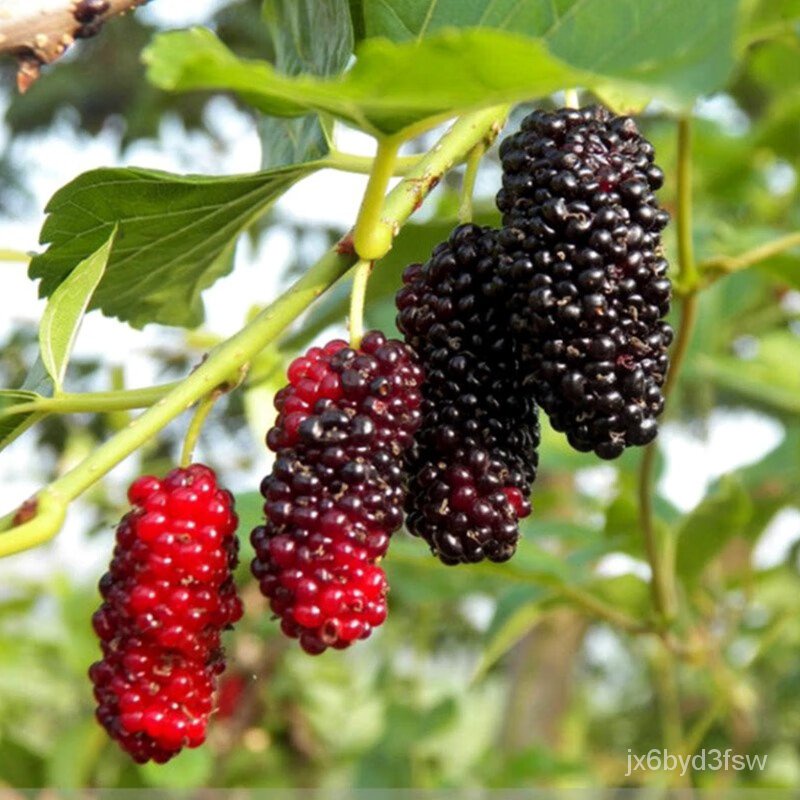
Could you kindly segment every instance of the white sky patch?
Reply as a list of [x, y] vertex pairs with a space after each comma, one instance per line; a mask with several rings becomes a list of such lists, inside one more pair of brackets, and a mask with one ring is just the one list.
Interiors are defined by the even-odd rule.
[[615, 496], [617, 472], [615, 468], [609, 465], [600, 465], [595, 467], [579, 469], [574, 476], [575, 485], [580, 493], [602, 500], [609, 501]]
[[205, 24], [211, 16], [224, 7], [231, 4], [231, 0], [192, 0], [192, 2], [160, 2], [149, 4], [136, 13], [141, 16], [143, 22], [165, 28], [184, 28], [194, 25]]
[[495, 599], [488, 595], [482, 594], [471, 594], [464, 598], [460, 603], [460, 608], [463, 615], [474, 628], [481, 632], [487, 631], [496, 611], [497, 603]]
[[689, 511], [702, 499], [711, 481], [724, 474], [758, 461], [780, 444], [783, 437], [783, 428], [777, 421], [753, 411], [716, 410], [711, 413], [708, 423], [708, 434], [705, 439], [694, 435], [687, 427], [674, 423], [664, 425], [659, 435], [660, 444], [667, 457], [666, 468], [658, 490], [680, 510]]
[[791, 548], [800, 538], [800, 510], [793, 508], [785, 508], [778, 512], [764, 531], [758, 541], [752, 553], [752, 564], [757, 569], [768, 569], [776, 566], [784, 562]]
[[624, 553], [610, 553], [600, 559], [594, 569], [595, 574], [601, 577], [608, 578], [618, 577], [623, 575], [630, 574], [634, 575], [645, 581], [649, 581], [651, 574], [650, 566], [645, 562]]

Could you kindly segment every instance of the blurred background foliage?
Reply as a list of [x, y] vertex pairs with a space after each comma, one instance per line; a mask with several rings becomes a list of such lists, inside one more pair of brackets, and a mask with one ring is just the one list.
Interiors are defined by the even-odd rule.
[[[662, 772], [626, 775], [627, 753], [667, 746], [689, 752], [711, 747], [768, 755], [767, 769], [694, 774], [696, 786], [791, 786], [800, 782], [800, 547], [795, 536], [765, 566], [753, 555], [778, 516], [800, 508], [800, 258], [795, 250], [720, 279], [702, 292], [698, 325], [680, 382], [668, 408], [668, 421], [702, 436], [717, 414], [756, 411], [781, 426], [781, 442], [760, 460], [719, 476], [696, 507], [683, 512], [661, 495], [656, 498], [657, 525], [674, 530], [682, 614], [678, 630], [691, 655], [671, 654], [654, 635], [628, 633], [607, 616], [645, 619], [650, 603], [635, 491], [641, 451], [606, 465], [569, 450], [562, 438], [545, 429], [541, 471], [521, 550], [510, 565], [444, 569], [413, 539], [398, 533], [386, 563], [392, 588], [390, 621], [369, 641], [347, 652], [311, 659], [282, 639], [248, 574], [249, 546], [244, 535], [240, 582], [248, 613], [229, 643], [230, 660], [208, 746], [184, 754], [167, 766], [133, 766], [95, 723], [86, 670], [98, 653], [88, 620], [98, 601], [94, 581], [56, 570], [33, 577], [7, 571], [0, 592], [0, 786], [313, 786], [398, 787], [633, 785], [673, 780]], [[698, 261], [734, 255], [800, 228], [797, 181], [800, 164], [800, 3], [784, 0], [746, 1], [739, 8], [737, 63], [726, 90], [696, 103], [694, 146], [694, 232]], [[16, 144], [62, 123], [87, 132], [118, 129], [121, 152], [140, 139], [159, 137], [166, 117], [213, 139], [203, 94], [169, 95], [148, 86], [138, 58], [154, 27], [131, 14], [78, 48], [22, 97], [6, 92], [4, 124]], [[215, 468], [247, 474], [259, 460], [272, 397], [290, 357], [344, 318], [348, 287], [339, 285], [252, 366], [245, 388], [222, 401], [204, 434], [205, 452]], [[456, 171], [429, 201], [430, 210], [406, 227], [369, 285], [368, 324], [394, 331], [393, 295], [405, 264], [423, 258], [454, 224], [460, 178]], [[25, 435], [46, 473], [56, 474], [128, 421], [128, 413], [50, 418]], [[271, 59], [274, 55], [255, 0], [224, 4], [209, 22], [237, 53]], [[201, 359], [215, 335], [203, 331], [171, 334], [149, 354], [164, 381], [179, 378]], [[322, 224], [310, 231], [276, 209], [249, 234], [255, 239], [277, 225], [292, 237], [297, 257], [287, 276], [308, 266], [307, 253], [334, 241], [343, 231]], [[0, 205], [10, 217], [41, 214], [11, 143], [0, 157]], [[675, 123], [656, 103], [640, 119], [669, 177], [661, 198], [674, 209]], [[112, 523], [123, 511], [121, 487], [108, 480], [92, 489], [83, 506], [92, 537], [110, 544]], [[20, 386], [36, 352], [36, 331], [19, 328], [1, 345], [0, 377], [4, 386]], [[72, 363], [71, 390], [101, 389], [119, 380], [122, 357]], [[139, 455], [141, 470], [162, 473], [170, 467], [179, 447], [180, 426], [170, 426]], [[495, 148], [485, 159], [475, 204], [480, 221], [497, 221], [491, 197], [500, 175]], [[237, 496], [245, 535], [261, 515], [256, 491]], [[10, 85], [12, 65], [7, 64], [3, 84]], [[224, 457], [214, 446], [225, 438]]]

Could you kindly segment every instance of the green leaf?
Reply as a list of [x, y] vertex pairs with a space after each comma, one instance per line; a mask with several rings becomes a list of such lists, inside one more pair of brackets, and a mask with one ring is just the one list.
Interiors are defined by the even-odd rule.
[[[363, 12], [366, 37], [382, 36], [397, 41], [420, 39], [450, 27], [483, 27], [507, 30], [534, 36], [541, 35], [555, 24], [558, 17], [558, 11], [555, 3], [532, 3], [515, 0], [429, 0], [378, 0], [364, 4]], [[557, 5], [564, 6], [563, 0]]]
[[[265, 0], [261, 11], [275, 51], [275, 68], [287, 76], [305, 73], [320, 76], [337, 75], [345, 69], [352, 54], [353, 46], [353, 30], [347, 0]], [[260, 120], [259, 126], [262, 145], [262, 168], [299, 163], [324, 157], [330, 149], [328, 132], [317, 113], [295, 119], [267, 117]]]
[[[43, 416], [41, 413], [29, 412], [0, 417], [0, 450], [6, 447]], [[0, 390], [0, 413], [9, 407], [39, 399], [42, 396], [35, 392], [23, 390]]]
[[647, 0], [573, 0], [561, 4], [556, 21], [543, 35], [552, 53], [570, 65], [597, 75], [605, 75], [634, 85], [650, 87], [654, 93], [687, 104], [698, 96], [716, 91], [724, 85], [734, 66], [734, 43], [739, 0]]
[[676, 570], [686, 582], [695, 582], [705, 567], [722, 549], [727, 542], [744, 531], [752, 512], [752, 505], [740, 478], [732, 474], [722, 477], [713, 490], [684, 518], [677, 532]]
[[695, 369], [699, 375], [708, 379], [736, 395], [741, 396], [769, 409], [791, 414], [800, 414], [800, 337], [788, 331], [776, 331], [758, 339], [758, 350], [754, 358], [746, 359], [720, 356], [712, 359], [706, 356], [699, 356], [695, 364]]
[[43, 315], [39, 330], [39, 342], [42, 361], [55, 386], [56, 392], [61, 389], [72, 349], [82, 320], [92, 296], [104, 274], [116, 233], [116, 226], [106, 242], [90, 256], [80, 262], [52, 294]]
[[394, 44], [385, 40], [366, 40], [359, 49], [354, 67], [341, 78], [324, 80], [304, 75], [293, 79], [280, 74], [268, 62], [239, 59], [207, 29], [159, 34], [144, 54], [150, 80], [161, 88], [176, 91], [202, 89], [233, 90], [265, 114], [296, 117], [310, 111], [325, 112], [376, 135], [404, 131], [408, 134], [467, 109], [545, 95], [562, 87], [590, 80], [550, 55], [541, 41], [503, 32], [486, 30], [454, 31], [417, 43]]
[[275, 48], [277, 69], [288, 75], [296, 75], [302, 73], [317, 75], [330, 75], [342, 72], [348, 64], [353, 51], [353, 32], [347, 0], [265, 0], [262, 9], [262, 15]]
[[[554, 2], [520, 2], [516, 0], [378, 0], [363, 5], [367, 36], [386, 36], [396, 41], [415, 40], [434, 35], [451, 26], [495, 28], [544, 39], [553, 54], [567, 64], [596, 76], [605, 75], [680, 97], [687, 102], [693, 97], [714, 91], [723, 85], [734, 64], [733, 49], [737, 11], [737, 0], [633, 0], [558, 0]], [[643, 104], [642, 91], [621, 93], [618, 86], [588, 83], [616, 107], [636, 108]]]
[[50, 245], [46, 251], [34, 258], [28, 271], [31, 278], [41, 278], [40, 295], [51, 296], [79, 262], [106, 242], [115, 226], [119, 226], [104, 275], [89, 306], [140, 328], [151, 322], [189, 327], [199, 325], [204, 317], [201, 292], [230, 271], [235, 237], [296, 181], [318, 168], [310, 163], [250, 174], [222, 177], [184, 176], [136, 168], [97, 169], [83, 174], [56, 192], [46, 208], [48, 215], [41, 232], [40, 241]]
[[539, 621], [542, 611], [541, 604], [548, 596], [547, 590], [534, 587], [516, 587], [504, 595], [498, 603], [494, 616], [486, 635], [481, 657], [474, 674], [473, 681], [479, 681], [497, 661], [501, 658], [531, 630]]

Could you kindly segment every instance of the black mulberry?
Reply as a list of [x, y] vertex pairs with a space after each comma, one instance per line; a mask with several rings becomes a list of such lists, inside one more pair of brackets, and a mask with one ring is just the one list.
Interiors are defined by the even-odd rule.
[[536, 405], [523, 388], [516, 346], [510, 335], [506, 308], [511, 290], [511, 260], [502, 255], [493, 230], [465, 224], [455, 229], [448, 240], [435, 248], [428, 263], [409, 265], [404, 274], [404, 286], [397, 295], [398, 326], [420, 359], [425, 375], [423, 386], [423, 421], [407, 460], [409, 483], [407, 529], [427, 541], [434, 553], [447, 565], [489, 559], [500, 562], [513, 556], [519, 536], [518, 520], [530, 514], [529, 494], [536, 472], [539, 431]]
[[665, 407], [662, 391], [669, 363], [667, 349], [674, 333], [664, 319], [669, 309], [671, 288], [659, 235], [670, 219], [653, 194], [663, 183], [663, 173], [653, 162], [654, 150], [629, 117], [617, 117], [601, 106], [578, 110], [535, 111], [524, 119], [520, 131], [504, 140], [499, 150], [505, 176], [496, 202], [504, 218], [500, 242], [513, 259], [511, 271], [518, 286], [511, 303], [511, 321], [534, 398], [548, 414], [554, 429], [565, 432], [572, 447], [608, 458], [618, 457], [628, 445], [645, 445], [657, 435], [656, 419]]

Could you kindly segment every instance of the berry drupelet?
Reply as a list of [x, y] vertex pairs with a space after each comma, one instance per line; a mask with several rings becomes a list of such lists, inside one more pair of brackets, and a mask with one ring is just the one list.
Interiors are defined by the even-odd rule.
[[455, 228], [448, 240], [435, 248], [428, 263], [409, 265], [404, 274], [404, 286], [396, 297], [398, 327], [417, 354], [425, 371], [423, 421], [414, 447], [408, 454], [409, 489], [407, 526], [411, 533], [426, 539], [433, 553], [446, 564], [506, 560], [514, 554], [519, 536], [518, 520], [530, 514], [529, 493], [536, 473], [539, 430], [536, 405], [523, 388], [517, 346], [510, 335], [506, 308], [513, 287], [510, 280], [511, 261], [501, 253], [494, 230], [467, 224]]
[[653, 194], [663, 183], [663, 173], [653, 162], [654, 150], [630, 118], [615, 116], [601, 106], [534, 113], [524, 119], [520, 131], [502, 142], [503, 187], [496, 198], [505, 225], [499, 240], [513, 259], [512, 274], [518, 288], [511, 304], [511, 320], [534, 397], [549, 416], [554, 429], [565, 432], [573, 447], [610, 459], [619, 456], [628, 445], [643, 445], [653, 440], [664, 404], [662, 389], [668, 367], [667, 349], [674, 334], [664, 318], [669, 309], [671, 288], [661, 244], [661, 232], [670, 219]]
[[386, 554], [391, 534], [401, 526], [405, 483], [401, 455], [411, 444], [420, 419], [422, 373], [409, 349], [401, 342], [388, 340], [378, 331], [366, 333], [358, 351], [343, 341], [332, 341], [323, 348], [314, 347], [288, 367], [289, 384], [276, 394], [277, 422], [267, 435], [267, 446], [277, 454], [272, 471], [261, 484], [267, 523], [254, 529], [251, 539], [256, 553], [251, 569], [286, 635], [298, 639], [302, 649], [316, 655], [331, 647], [343, 650], [356, 640], [365, 638], [386, 618], [386, 578], [377, 562]]
[[97, 718], [110, 734], [137, 762], [166, 762], [185, 746], [196, 747], [204, 741], [218, 675], [225, 669], [220, 635], [242, 616], [242, 608], [231, 576], [238, 559], [237, 521], [230, 492], [218, 487], [214, 472], [206, 466], [197, 464], [172, 470], [162, 481], [148, 475], [139, 478], [130, 485], [128, 496], [133, 507], [117, 527], [115, 551], [108, 571], [99, 582], [103, 603], [93, 618], [93, 626], [101, 642], [103, 658], [89, 669], [98, 705]]

